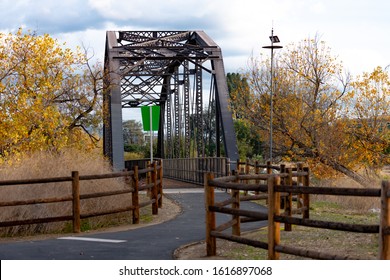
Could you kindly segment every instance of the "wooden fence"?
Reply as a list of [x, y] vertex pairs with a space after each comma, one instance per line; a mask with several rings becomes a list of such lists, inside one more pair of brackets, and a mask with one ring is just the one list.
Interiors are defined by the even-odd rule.
[[[206, 234], [207, 255], [212, 256], [216, 254], [216, 237], [268, 250], [268, 259], [279, 259], [279, 253], [283, 253], [318, 259], [348, 259], [350, 256], [342, 256], [311, 250], [282, 245], [280, 238], [280, 223], [285, 223], [285, 230], [291, 230], [291, 225], [296, 225], [351, 232], [368, 233], [379, 233], [379, 259], [390, 259], [390, 185], [388, 181], [382, 182], [382, 189], [339, 188], [317, 187], [309, 187], [309, 172], [307, 168], [303, 169], [299, 166], [295, 170], [282, 166], [273, 169], [281, 170], [280, 174], [238, 174], [231, 176], [216, 178], [210, 173], [205, 176]], [[381, 197], [380, 225], [361, 225], [322, 221], [310, 219], [309, 209], [310, 205], [309, 194], [375, 197]], [[241, 237], [240, 222], [268, 220], [268, 241], [266, 242]], [[268, 214], [240, 209], [240, 201], [254, 200], [267, 199]], [[220, 188], [231, 190], [231, 198], [221, 202], [215, 202], [214, 193], [214, 188]], [[227, 223], [216, 226], [216, 213], [226, 213], [232, 215], [232, 219]], [[297, 205], [293, 210], [293, 196], [296, 197]], [[231, 234], [224, 233], [224, 231], [232, 227]], [[281, 205], [283, 205], [284, 212], [281, 214]], [[240, 191], [246, 195], [240, 197]], [[300, 218], [294, 214], [301, 214]], [[252, 191], [251, 195], [245, 194]], [[281, 199], [286, 200], [281, 204]]]
[[[152, 205], [152, 214], [157, 216], [158, 210], [162, 205], [162, 182], [163, 174], [161, 161], [155, 162], [144, 169], [139, 169], [137, 165], [130, 171], [126, 171], [107, 174], [91, 175], [80, 175], [78, 171], [73, 171], [70, 177], [61, 177], [37, 179], [16, 180], [0, 181], [0, 186], [41, 184], [61, 182], [71, 182], [72, 186], [72, 195], [62, 197], [26, 200], [7, 202], [0, 202], [0, 207], [40, 204], [62, 202], [72, 202], [72, 213], [68, 215], [24, 220], [0, 221], [0, 227], [6, 227], [22, 225], [44, 223], [64, 221], [73, 221], [73, 233], [80, 233], [81, 229], [81, 219], [118, 213], [132, 211], [132, 222], [137, 225], [140, 220], [140, 208], [150, 205]], [[105, 211], [90, 213], [81, 213], [80, 208], [80, 200], [117, 195], [128, 194], [132, 195], [131, 203], [126, 207]], [[130, 183], [131, 187], [124, 190], [110, 191], [88, 194], [80, 194], [80, 181], [105, 179], [112, 178], [119, 178], [124, 177], [126, 181]], [[145, 190], [150, 190], [150, 200], [140, 203], [139, 192]], [[146, 174], [148, 179], [146, 184], [141, 185], [139, 179], [141, 174]]]
[[[295, 165], [288, 168], [285, 164], [277, 165], [272, 165], [269, 160], [266, 164], [262, 164], [257, 161], [252, 163], [248, 158], [245, 162], [238, 160], [236, 165], [238, 170], [232, 172], [239, 175], [250, 175], [267, 174], [284, 173], [287, 175], [282, 179], [286, 184], [302, 186], [309, 186], [310, 181], [309, 180], [310, 176], [308, 167], [304, 167], [303, 163], [298, 163]], [[303, 194], [299, 194], [295, 197], [291, 192], [290, 194], [281, 196], [281, 206], [286, 210], [286, 215], [303, 214], [303, 218], [309, 218], [309, 212], [310, 206], [309, 195]], [[285, 231], [291, 231], [291, 224], [285, 223]], [[293, 210], [293, 200], [297, 202], [297, 207]], [[249, 181], [244, 179], [241, 181], [247, 185]], [[267, 185], [267, 181], [263, 179], [263, 187]], [[255, 180], [255, 183], [259, 184], [261, 180]], [[246, 194], [249, 192], [245, 191], [243, 192]]]
[[225, 176], [230, 173], [230, 161], [228, 158], [218, 157], [206, 157], [204, 158], [191, 158], [169, 159], [164, 159], [164, 177], [194, 184], [203, 185], [204, 181], [204, 174], [208, 172], [213, 172], [216, 177]]

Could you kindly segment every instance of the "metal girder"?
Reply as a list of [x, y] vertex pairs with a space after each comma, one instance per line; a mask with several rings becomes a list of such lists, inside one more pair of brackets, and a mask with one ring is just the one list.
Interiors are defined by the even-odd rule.
[[168, 97], [166, 104], [166, 132], [167, 146], [166, 144], [167, 149], [166, 156], [170, 158], [173, 153], [172, 138], [172, 117], [171, 110], [172, 112], [171, 103], [171, 95], [172, 97], [171, 93]]
[[221, 124], [222, 128], [223, 138], [226, 155], [231, 161], [235, 162], [239, 157], [235, 132], [231, 111], [229, 110], [228, 97], [229, 96], [226, 77], [223, 61], [221, 49], [217, 45], [207, 34], [201, 31], [195, 33], [196, 38], [195, 40], [201, 45], [206, 45], [210, 47], [215, 47], [211, 53], [215, 58], [211, 60], [212, 65], [215, 75], [214, 75], [216, 91], [216, 105], [218, 108], [217, 120], [216, 122]]
[[203, 97], [202, 74], [202, 70], [197, 64], [195, 67], [195, 100], [196, 100], [195, 104], [196, 108], [195, 112], [195, 116], [196, 122], [195, 120], [197, 130], [196, 133], [197, 153], [198, 155], [203, 157], [205, 152], [203, 133]]
[[183, 64], [184, 68], [183, 82], [184, 88], [184, 93], [183, 91], [184, 99], [184, 130], [185, 134], [184, 157], [189, 158], [190, 156], [191, 137], [190, 124], [190, 76], [189, 78], [190, 73], [189, 64], [188, 60], [185, 60]]
[[[123, 138], [121, 133], [122, 125], [122, 108], [131, 108], [149, 105], [160, 105], [162, 109], [161, 115], [163, 123], [160, 127], [159, 136], [159, 150], [160, 156], [175, 157], [205, 156], [205, 142], [203, 127], [204, 84], [203, 72], [208, 74], [215, 85], [215, 91], [206, 93], [215, 96], [217, 111], [216, 128], [221, 124], [223, 140], [226, 156], [236, 161], [238, 155], [233, 123], [227, 100], [228, 94], [225, 74], [223, 66], [222, 53], [219, 47], [202, 31], [108, 31], [106, 39], [105, 66], [107, 96], [105, 96], [104, 149], [105, 153], [112, 161], [114, 167], [118, 169], [123, 166]], [[191, 147], [196, 144], [195, 152], [191, 153]], [[164, 150], [163, 142], [167, 142], [168, 148]], [[221, 139], [217, 138], [217, 146]]]
[[106, 93], [109, 92], [108, 94], [104, 94], [104, 127], [103, 131], [104, 151], [105, 155], [110, 158], [114, 168], [119, 170], [124, 168], [124, 143], [123, 138], [122, 115], [121, 81], [121, 75], [118, 73], [120, 61], [114, 59], [112, 55], [112, 51], [117, 45], [115, 34], [108, 32], [106, 38], [106, 47], [104, 68], [105, 72], [104, 85]]
[[181, 119], [180, 100], [179, 81], [179, 77], [178, 72], [176, 72], [174, 78], [174, 83], [175, 89], [173, 93], [174, 99], [174, 105], [172, 113], [174, 114], [174, 149], [172, 157], [177, 158], [181, 157], [180, 149], [181, 139]]

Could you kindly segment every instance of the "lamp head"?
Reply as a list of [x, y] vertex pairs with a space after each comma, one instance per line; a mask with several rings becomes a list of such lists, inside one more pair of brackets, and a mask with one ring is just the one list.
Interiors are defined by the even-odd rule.
[[274, 35], [276, 36], [273, 35], [268, 37], [270, 38], [270, 39], [272, 43], [279, 43], [280, 41], [278, 37], [279, 36]]

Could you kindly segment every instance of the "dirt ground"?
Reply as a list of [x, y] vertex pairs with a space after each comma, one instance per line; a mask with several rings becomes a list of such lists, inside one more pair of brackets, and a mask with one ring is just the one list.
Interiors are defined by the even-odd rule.
[[181, 260], [204, 260], [208, 259], [212, 260], [216, 260], [231, 259], [223, 255], [235, 247], [234, 243], [223, 240], [218, 240], [217, 255], [212, 257], [207, 257], [206, 246], [205, 241], [196, 242], [194, 243], [188, 244], [176, 249], [174, 253], [174, 259]]

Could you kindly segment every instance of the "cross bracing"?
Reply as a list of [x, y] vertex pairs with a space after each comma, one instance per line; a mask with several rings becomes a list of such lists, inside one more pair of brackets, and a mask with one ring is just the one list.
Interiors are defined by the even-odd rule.
[[[105, 98], [105, 108], [104, 149], [106, 155], [110, 157], [115, 167], [121, 168], [123, 160], [123, 140], [121, 136], [122, 109], [153, 105], [159, 105], [161, 109], [160, 124], [158, 135], [158, 156], [163, 158], [217, 156], [221, 154], [220, 143], [222, 143], [225, 155], [235, 161], [238, 157], [236, 142], [233, 124], [227, 101], [228, 95], [221, 50], [203, 31], [113, 31], [107, 32], [105, 66], [106, 80], [106, 88], [109, 93]], [[214, 133], [209, 129], [204, 127], [214, 127]], [[207, 122], [216, 122], [209, 126]], [[210, 149], [212, 140], [214, 149]], [[209, 89], [204, 88], [209, 83]], [[212, 106], [217, 108], [208, 108]]]

